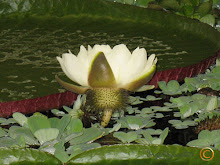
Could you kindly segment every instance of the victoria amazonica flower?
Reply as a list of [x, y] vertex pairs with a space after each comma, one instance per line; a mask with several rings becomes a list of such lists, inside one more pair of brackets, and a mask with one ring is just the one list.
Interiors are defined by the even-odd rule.
[[116, 110], [122, 109], [126, 106], [128, 99], [128, 92], [136, 92], [148, 90], [154, 88], [154, 86], [144, 85], [150, 81], [155, 71], [156, 67], [157, 59], [154, 54], [147, 58], [147, 51], [143, 48], [137, 48], [131, 53], [125, 44], [115, 45], [112, 49], [109, 45], [95, 45], [94, 47], [88, 46], [88, 50], [83, 46], [80, 47], [80, 51], [77, 56], [73, 54], [69, 51], [69, 53], [64, 53], [61, 58], [57, 57], [63, 71], [69, 79], [71, 79], [76, 84], [71, 84], [63, 81], [56, 76], [56, 79], [60, 85], [66, 89], [75, 93], [82, 94], [86, 94], [86, 106], [90, 106], [91, 109], [95, 111], [103, 111], [101, 125], [105, 127], [108, 124], [112, 114]]

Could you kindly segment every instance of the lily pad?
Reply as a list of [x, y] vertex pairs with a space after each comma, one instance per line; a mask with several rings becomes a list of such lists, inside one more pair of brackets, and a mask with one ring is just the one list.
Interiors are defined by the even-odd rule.
[[[108, 165], [109, 164], [119, 164], [117, 163], [124, 164], [176, 164], [177, 161], [180, 164], [206, 164], [206, 162], [199, 157], [201, 149], [189, 147], [184, 147], [176, 145], [134, 145], [130, 144], [126, 145], [122, 145], [104, 146], [100, 148], [90, 150], [78, 155], [71, 160], [67, 164], [104, 164]], [[220, 159], [219, 155], [220, 151], [214, 150], [215, 156], [211, 162], [218, 162]]]
[[34, 133], [38, 130], [46, 128], [51, 128], [50, 122], [49, 121], [46, 117], [39, 115], [34, 115], [30, 117], [29, 117], [27, 122], [28, 124], [28, 126], [32, 132], [33, 133]]
[[50, 141], [56, 138], [57, 138], [58, 134], [59, 134], [59, 130], [55, 128], [44, 128], [46, 129], [41, 129], [37, 130], [34, 134], [37, 139], [38, 139], [41, 144], [46, 143], [44, 142]]
[[0, 148], [0, 163], [1, 165], [14, 164], [39, 164], [46, 165], [51, 164], [56, 165], [60, 165], [61, 162], [53, 156], [51, 154], [34, 149], [24, 149], [8, 148], [4, 147], [6, 148]]
[[136, 140], [138, 137], [137, 133], [133, 132], [127, 132], [129, 133], [122, 132], [118, 131], [120, 132], [116, 132], [112, 135], [122, 141], [124, 143], [129, 143]]

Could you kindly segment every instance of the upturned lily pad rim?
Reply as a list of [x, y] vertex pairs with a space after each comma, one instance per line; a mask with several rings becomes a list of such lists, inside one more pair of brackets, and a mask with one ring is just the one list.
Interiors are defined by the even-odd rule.
[[[66, 0], [61, 1], [57, 0], [48, 0], [47, 2], [39, 0], [31, 0], [33, 1], [24, 0], [15, 4], [13, 0], [10, 0], [6, 2], [0, 2], [5, 8], [0, 8], [0, 19], [10, 18], [12, 20], [17, 20], [19, 21], [25, 18], [29, 18], [33, 17], [38, 18], [45, 17], [50, 18], [61, 18], [67, 16], [72, 16], [76, 15], [85, 16], [99, 17], [111, 19], [129, 21], [139, 23], [147, 23], [156, 27], [171, 28], [174, 30], [186, 31], [199, 36], [200, 35], [212, 42], [216, 47], [216, 52], [220, 47], [220, 33], [209, 25], [201, 23], [197, 20], [194, 20], [172, 14], [162, 11], [157, 11], [150, 9], [143, 8], [106, 1], [100, 0], [75, 0], [74, 5], [70, 5], [72, 1]], [[67, 92], [60, 94], [54, 94], [43, 97], [0, 103], [0, 116], [5, 117], [12, 115], [13, 112], [32, 113], [36, 111], [43, 111], [55, 108], [59, 108], [65, 105], [72, 105], [76, 98], [76, 94]], [[220, 51], [214, 55], [194, 65], [157, 72], [149, 84], [157, 86], [157, 81], [166, 81], [173, 80], [182, 81], [186, 77], [192, 77], [204, 71], [209, 65], [214, 63], [216, 58], [220, 57]], [[68, 94], [69, 98], [66, 98]]]

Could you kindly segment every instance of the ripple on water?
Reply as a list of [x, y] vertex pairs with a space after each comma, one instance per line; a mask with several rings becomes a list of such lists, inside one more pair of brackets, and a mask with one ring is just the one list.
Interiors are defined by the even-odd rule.
[[[163, 60], [163, 56], [170, 57], [171, 59], [175, 58], [179, 61], [171, 65], [182, 64], [182, 55], [187, 54], [187, 51], [173, 48], [173, 47], [164, 41], [160, 40], [156, 40], [151, 37], [148, 37], [139, 35], [134, 37], [124, 34], [115, 34], [99, 32], [91, 32], [80, 30], [67, 31], [64, 29], [56, 29], [54, 30], [41, 28], [37, 27], [32, 29], [3, 29], [0, 33], [0, 64], [7, 73], [4, 73], [1, 77], [3, 83], [3, 87], [1, 90], [5, 95], [2, 101], [17, 100], [27, 98], [37, 97], [63, 91], [54, 79], [55, 74], [61, 71], [59, 64], [55, 57], [70, 50], [77, 55], [80, 45], [85, 45], [83, 46], [98, 44], [108, 44], [112, 46], [123, 43], [127, 45], [130, 50], [134, 50], [137, 46], [146, 48], [150, 54], [156, 54], [160, 60]], [[159, 63], [157, 67], [161, 67]], [[176, 56], [180, 56], [177, 59]]]

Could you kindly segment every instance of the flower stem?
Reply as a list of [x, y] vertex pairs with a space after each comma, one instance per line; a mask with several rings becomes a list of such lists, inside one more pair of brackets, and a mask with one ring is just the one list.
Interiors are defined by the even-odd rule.
[[108, 124], [111, 118], [113, 111], [114, 110], [110, 109], [106, 108], [108, 109], [104, 109], [101, 123], [101, 126], [106, 127]]

